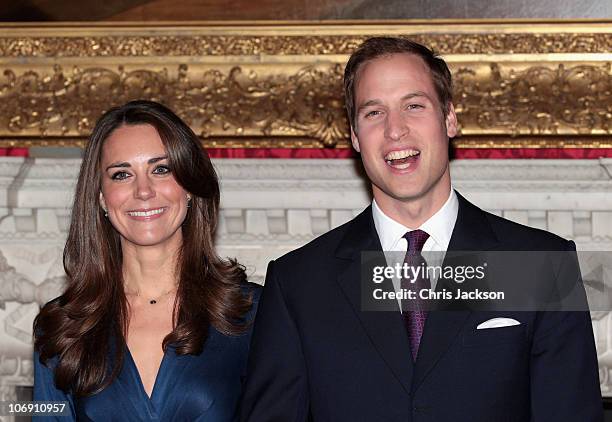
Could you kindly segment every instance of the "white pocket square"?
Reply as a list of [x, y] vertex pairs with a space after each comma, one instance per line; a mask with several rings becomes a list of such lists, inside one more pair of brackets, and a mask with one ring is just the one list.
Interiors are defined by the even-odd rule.
[[499, 318], [494, 318], [481, 323], [477, 327], [478, 330], [483, 329], [496, 328], [512, 326], [520, 325], [520, 322], [514, 319], [510, 318], [505, 318], [497, 317]]

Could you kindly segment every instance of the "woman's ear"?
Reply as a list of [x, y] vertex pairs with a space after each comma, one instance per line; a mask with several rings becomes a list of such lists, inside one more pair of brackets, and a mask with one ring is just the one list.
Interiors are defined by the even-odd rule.
[[104, 211], [106, 214], [107, 210], [107, 209], [103, 194], [104, 193], [100, 192], [99, 197], [99, 203], [101, 207]]

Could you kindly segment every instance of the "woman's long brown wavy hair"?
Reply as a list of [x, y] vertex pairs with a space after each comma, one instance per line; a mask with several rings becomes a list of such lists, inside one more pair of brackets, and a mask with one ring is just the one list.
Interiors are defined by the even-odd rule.
[[44, 306], [34, 322], [35, 348], [39, 353], [41, 362], [48, 363], [51, 358], [58, 358], [54, 372], [56, 387], [80, 397], [95, 394], [109, 385], [119, 372], [123, 361], [129, 313], [123, 286], [120, 236], [105, 216], [99, 202], [101, 186], [101, 156], [104, 143], [113, 131], [124, 125], [148, 124], [156, 128], [167, 151], [169, 163], [176, 181], [193, 197], [182, 228], [183, 243], [177, 265], [178, 290], [174, 308], [174, 329], [163, 341], [164, 350], [171, 344], [178, 354], [199, 354], [202, 350], [211, 325], [222, 334], [235, 335], [245, 332], [244, 316], [251, 306], [251, 298], [245, 296], [242, 283], [246, 281], [244, 268], [232, 260], [226, 261], [216, 255], [213, 238], [218, 219], [220, 193], [217, 175], [207, 154], [194, 132], [173, 112], [159, 103], [148, 101], [133, 101], [108, 111], [97, 122], [85, 150], [76, 189], [70, 227], [64, 252], [64, 266], [67, 276], [67, 286], [62, 296]]

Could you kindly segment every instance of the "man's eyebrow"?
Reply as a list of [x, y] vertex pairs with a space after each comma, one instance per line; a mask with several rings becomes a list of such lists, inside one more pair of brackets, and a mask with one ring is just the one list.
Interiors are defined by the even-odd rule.
[[364, 103], [360, 104], [357, 109], [358, 114], [362, 109], [373, 106], [381, 105], [382, 103], [381, 101], [377, 99], [372, 99], [374, 100], [369, 100]]
[[[127, 162], [117, 162], [109, 165], [106, 169], [106, 171], [107, 171], [112, 168], [127, 168], [131, 167], [131, 164]], [[156, 157], [152, 158], [147, 161], [148, 164], [154, 164], [160, 161], [167, 159], [169, 157], [166, 155], [164, 156]]]
[[[401, 101], [409, 100], [413, 98], [422, 97], [431, 100], [430, 96], [426, 93], [422, 91], [414, 91], [416, 92], [411, 92], [405, 95], [401, 99]], [[382, 104], [382, 101], [378, 99], [373, 99], [365, 102], [359, 105], [357, 109], [357, 113], [366, 108], [373, 106], [377, 106]]]
[[422, 91], [417, 91], [407, 94], [400, 99], [403, 101], [408, 100], [417, 97], [423, 97], [429, 99], [430, 99], [430, 96], [424, 92]]

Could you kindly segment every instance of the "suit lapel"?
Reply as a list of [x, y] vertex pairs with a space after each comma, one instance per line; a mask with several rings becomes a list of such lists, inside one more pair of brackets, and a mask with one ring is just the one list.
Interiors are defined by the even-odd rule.
[[456, 191], [458, 199], [459, 205], [457, 220], [449, 244], [448, 250], [455, 251], [470, 251], [489, 250], [497, 247], [499, 242], [488, 221], [485, 212], [467, 200]]
[[[455, 340], [471, 312], [467, 311], [434, 311], [429, 313], [419, 348], [418, 357], [415, 366], [412, 391], [416, 390]], [[494, 249], [498, 242], [486, 218], [486, 214], [457, 193], [459, 204], [457, 220], [451, 238], [448, 249], [450, 251], [477, 251]]]
[[347, 266], [339, 275], [338, 282], [361, 324], [376, 349], [407, 393], [411, 390], [413, 366], [406, 331], [398, 308], [394, 311], [362, 311], [361, 270], [361, 251], [383, 251], [374, 226], [370, 206], [363, 212], [354, 219], [339, 247], [336, 254], [337, 258], [347, 262]]

